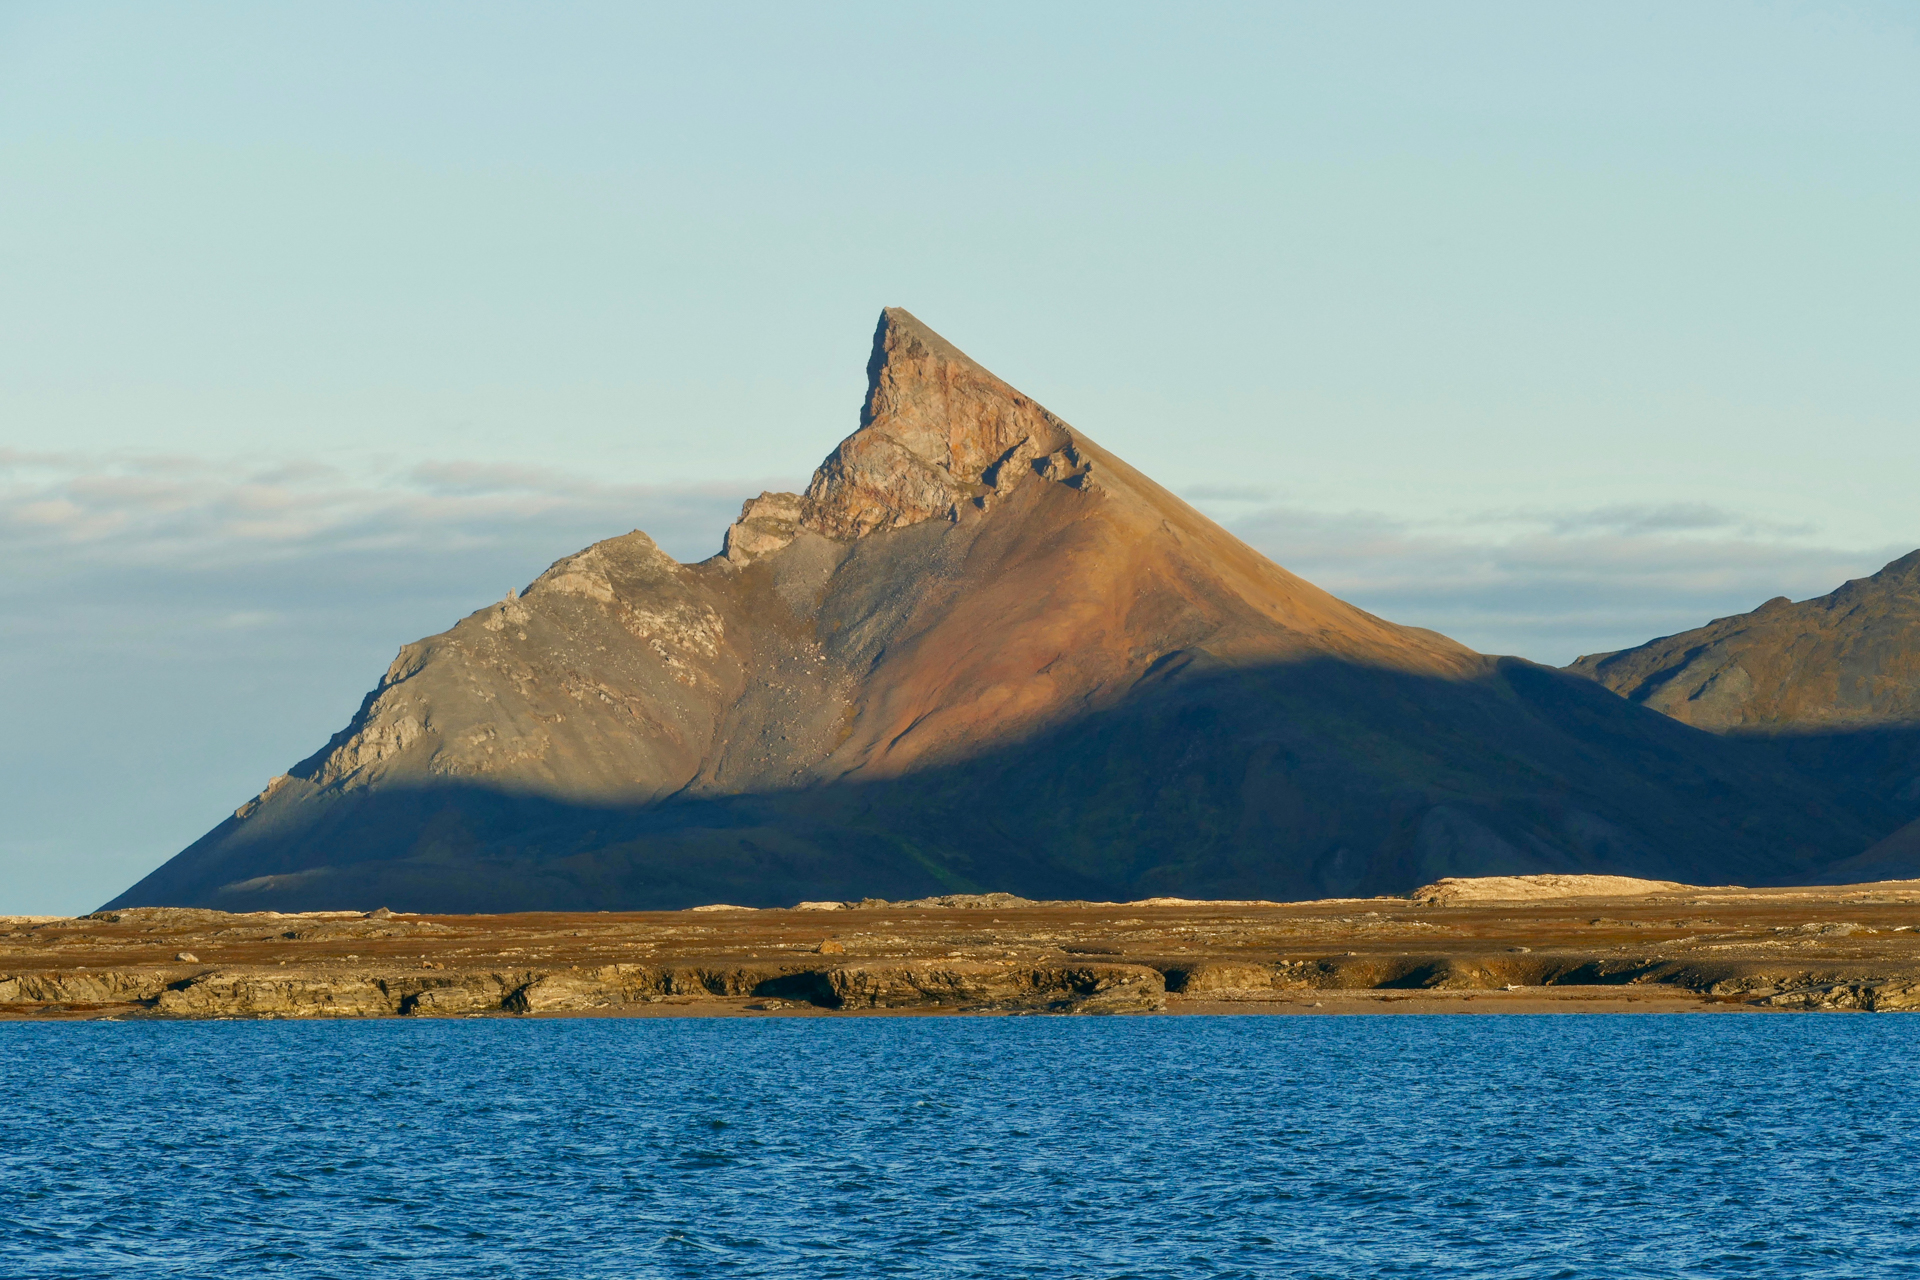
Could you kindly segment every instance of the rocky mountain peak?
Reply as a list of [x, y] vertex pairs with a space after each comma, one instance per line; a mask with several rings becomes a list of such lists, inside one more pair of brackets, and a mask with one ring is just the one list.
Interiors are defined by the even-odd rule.
[[901, 307], [884, 310], [875, 334], [861, 427], [839, 445], [816, 472], [806, 492], [805, 528], [843, 540], [941, 517], [957, 519], [968, 503], [982, 508], [1031, 473], [1065, 481], [1084, 476], [1090, 467], [1075, 449], [1072, 430], [1044, 408], [998, 378]]
[[[1668, 706], [1635, 691], [1628, 699], [1530, 663], [1484, 657], [1438, 635], [1375, 618], [1285, 571], [979, 365], [904, 310], [888, 309], [875, 332], [864, 412], [802, 493], [763, 493], [745, 504], [718, 557], [682, 565], [637, 531], [562, 558], [526, 589], [406, 647], [338, 736], [116, 902], [315, 909], [378, 904], [433, 910], [629, 909], [986, 892], [1124, 901], [1150, 896], [1265, 897], [1402, 890], [1449, 875], [1606, 873], [1703, 883], [1797, 881], [1883, 837], [1909, 815], [1653, 713]], [[1695, 713], [1920, 719], [1920, 593], [1878, 589], [1857, 608], [1782, 604], [1651, 661], [1609, 664], [1596, 678], [1665, 690]]]

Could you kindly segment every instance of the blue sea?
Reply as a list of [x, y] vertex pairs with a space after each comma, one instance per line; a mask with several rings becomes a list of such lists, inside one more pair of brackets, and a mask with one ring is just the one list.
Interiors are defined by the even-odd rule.
[[433, 1021], [0, 1024], [0, 1276], [9, 1277], [989, 1277], [1877, 1277], [1920, 1274], [1920, 1016], [1565, 1016]]

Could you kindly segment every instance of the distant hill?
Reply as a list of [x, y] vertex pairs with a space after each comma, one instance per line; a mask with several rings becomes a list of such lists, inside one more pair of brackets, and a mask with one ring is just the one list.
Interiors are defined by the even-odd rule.
[[1704, 883], [1782, 883], [1815, 878], [1899, 825], [1891, 807], [1834, 790], [1762, 745], [1707, 734], [1571, 673], [1476, 653], [1434, 632], [1385, 622], [1291, 575], [987, 371], [902, 309], [887, 310], [876, 333], [860, 427], [827, 457], [804, 494], [765, 494], [747, 503], [713, 559], [680, 565], [637, 531], [593, 545], [440, 635], [406, 646], [343, 732], [113, 903], [292, 909], [386, 905], [401, 909], [635, 908], [1002, 890], [1040, 898], [1295, 897], [1408, 890], [1446, 876], [1597, 872]]
[[[1797, 603], [1778, 597], [1748, 613], [1714, 620], [1705, 626], [1618, 652], [1581, 657], [1566, 670], [1595, 680], [1628, 700], [1703, 729], [1767, 741], [1781, 758], [1857, 806], [1884, 806], [1898, 817], [1920, 818], [1920, 549], [1821, 597]], [[1832, 875], [1864, 879], [1920, 874], [1919, 822], [1835, 870]]]
[[1625, 698], [1708, 730], [1845, 728], [1920, 723], [1920, 549], [1891, 562], [1872, 577], [1850, 581], [1828, 595], [1796, 604], [1780, 596], [1751, 611], [1623, 651], [1580, 657], [1567, 670], [1594, 679]]

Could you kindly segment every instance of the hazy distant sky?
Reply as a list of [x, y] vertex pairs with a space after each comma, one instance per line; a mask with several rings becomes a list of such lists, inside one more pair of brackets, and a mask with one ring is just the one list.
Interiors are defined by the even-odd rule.
[[401, 643], [445, 627], [590, 540], [643, 526], [683, 558], [708, 555], [742, 496], [797, 485], [854, 422], [879, 307], [903, 304], [991, 368], [1291, 567], [1379, 613], [1545, 662], [1633, 643], [1782, 595], [1812, 596], [1920, 544], [1920, 8], [1905, 4], [1377, 4], [1136, 6], [0, 4], [0, 872], [0, 911], [83, 911], [125, 887], [340, 728]]

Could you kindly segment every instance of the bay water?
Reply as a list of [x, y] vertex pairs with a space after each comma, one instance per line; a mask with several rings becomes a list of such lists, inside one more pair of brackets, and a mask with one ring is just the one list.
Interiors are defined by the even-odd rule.
[[0, 1024], [0, 1276], [15, 1277], [903, 1277], [1875, 1277], [1920, 1274], [1920, 1019], [1893, 1015], [1546, 1015], [1542, 1016], [656, 1019]]

